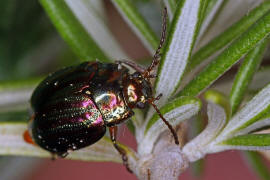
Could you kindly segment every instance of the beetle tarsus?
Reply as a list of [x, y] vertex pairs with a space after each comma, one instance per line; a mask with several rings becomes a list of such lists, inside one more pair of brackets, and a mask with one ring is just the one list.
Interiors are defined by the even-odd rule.
[[122, 158], [123, 164], [130, 173], [133, 173], [131, 169], [129, 167], [127, 154], [125, 150], [126, 149], [124, 149], [118, 145], [117, 141], [116, 140], [117, 130], [117, 126], [111, 126], [113, 127], [109, 127], [110, 137], [113, 144], [116, 150], [118, 151]]

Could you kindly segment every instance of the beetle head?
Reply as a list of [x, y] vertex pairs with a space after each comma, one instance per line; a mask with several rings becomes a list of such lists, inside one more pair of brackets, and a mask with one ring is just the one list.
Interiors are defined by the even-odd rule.
[[152, 98], [152, 90], [150, 82], [146, 79], [143, 76], [140, 72], [135, 72], [124, 79], [123, 83], [124, 87], [124, 96], [129, 107], [132, 108], [138, 108], [143, 109], [147, 103], [149, 98]]

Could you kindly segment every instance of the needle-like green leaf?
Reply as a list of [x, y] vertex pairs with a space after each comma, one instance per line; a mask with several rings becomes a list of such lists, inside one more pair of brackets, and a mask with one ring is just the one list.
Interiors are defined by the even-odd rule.
[[269, 118], [267, 118], [267, 115], [269, 115], [270, 103], [270, 84], [263, 89], [251, 100], [237, 113], [234, 115], [215, 141], [216, 141], [215, 144], [218, 144], [223, 141], [236, 135], [243, 135], [250, 132], [250, 130], [254, 130], [254, 129], [263, 127], [263, 125], [265, 125], [269, 124]]
[[105, 54], [107, 56], [112, 60], [115, 59], [127, 59], [128, 57], [124, 51], [122, 49], [111, 31], [108, 25], [105, 10], [104, 2], [99, 0], [64, 0], [75, 16], [82, 25], [83, 27], [86, 31], [96, 43]]
[[255, 47], [258, 43], [270, 34], [270, 11], [269, 11], [244, 33], [227, 48], [217, 57], [201, 72], [190, 82], [184, 88], [177, 96], [195, 96], [197, 95], [210, 85], [229, 69], [242, 57], [249, 51]]
[[189, 69], [193, 69], [194, 68], [203, 61], [227, 45], [244, 32], [254, 23], [263, 16], [266, 12], [270, 10], [270, 3], [269, 1], [265, 1], [264, 3], [255, 8], [237, 22], [230, 27], [222, 33], [216, 37], [204, 46], [192, 56], [190, 61], [189, 68]]
[[156, 94], [161, 94], [162, 92], [163, 96], [159, 102], [160, 105], [164, 105], [164, 104], [176, 89], [180, 82], [183, 74], [185, 70], [195, 41], [205, 12], [205, 5], [209, 0], [183, 0], [178, 3], [172, 23], [171, 23], [166, 45], [164, 48], [163, 57], [162, 55], [158, 71], [158, 77], [156, 81]]
[[40, 0], [41, 5], [42, 5], [51, 19], [55, 26], [62, 36], [65, 41], [67, 42], [74, 52], [82, 61], [89, 60], [94, 60], [98, 59], [104, 61], [109, 60], [99, 47], [86, 31], [78, 20], [74, 15], [67, 5], [65, 1], [61, 0], [62, 1], [50, 0]]
[[140, 39], [148, 50], [152, 53], [154, 53], [154, 50], [157, 48], [159, 40], [151, 28], [145, 20], [140, 14], [134, 5], [129, 1], [131, 0], [112, 0], [112, 1], [124, 19], [125, 20]]
[[235, 79], [230, 95], [230, 102], [232, 110], [232, 114], [234, 114], [240, 105], [241, 102], [247, 89], [248, 85], [252, 79], [253, 76], [261, 62], [268, 43], [270, 38], [266, 38], [259, 43], [257, 47], [256, 47], [248, 53], [243, 62], [235, 78]]
[[0, 82], [0, 100], [1, 98], [0, 105], [0, 112], [2, 111], [6, 111], [9, 109], [15, 109], [18, 107], [23, 107], [27, 106], [32, 92], [36, 86], [41, 80], [41, 78], [33, 78], [29, 79], [13, 81], [4, 81]]
[[42, 79], [41, 77], [36, 77], [38, 78], [32, 78], [19, 80], [7, 81], [0, 81], [0, 92], [11, 90], [17, 89], [21, 88], [19, 89], [28, 88], [32, 88], [36, 86]]
[[203, 23], [200, 29], [200, 31], [198, 37], [199, 41], [201, 38], [201, 36], [203, 36], [205, 32], [213, 22], [217, 16], [221, 9], [220, 7], [223, 6], [224, 2], [224, 0], [209, 0], [207, 4], [206, 3], [206, 8], [205, 13], [203, 19]]
[[9, 123], [11, 124], [24, 123], [28, 122], [30, 118], [30, 116], [29, 112], [25, 110], [21, 110], [21, 111], [4, 112], [1, 112], [0, 115], [0, 123]]
[[[240, 149], [244, 149], [249, 150], [249, 146], [251, 151], [256, 149], [259, 150], [263, 150], [270, 149], [270, 134], [249, 134], [247, 135], [243, 135], [234, 137], [226, 140], [221, 143], [221, 144], [226, 145], [235, 146], [235, 148]], [[238, 146], [240, 147], [237, 147]]]

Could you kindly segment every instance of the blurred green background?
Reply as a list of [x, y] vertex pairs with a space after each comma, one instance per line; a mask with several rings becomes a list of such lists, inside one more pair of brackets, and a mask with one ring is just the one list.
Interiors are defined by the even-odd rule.
[[77, 62], [72, 53], [59, 36], [52, 24], [37, 0], [29, 0], [25, 1], [15, 0], [1, 0], [0, 3], [0, 66], [0, 80], [24, 79], [25, 78], [47, 73], [53, 67], [59, 67], [72, 62]]

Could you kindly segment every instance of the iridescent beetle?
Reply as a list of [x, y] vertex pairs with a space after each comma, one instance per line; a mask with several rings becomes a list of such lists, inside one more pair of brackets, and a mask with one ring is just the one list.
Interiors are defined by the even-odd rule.
[[[150, 104], [154, 107], [161, 118], [169, 128], [173, 135], [177, 145], [178, 139], [176, 134], [172, 127], [163, 117], [154, 102], [162, 96], [160, 94], [157, 98], [152, 97], [152, 90], [150, 82], [150, 78], [156, 77], [150, 73], [159, 62], [160, 50], [165, 40], [167, 11], [165, 7], [164, 11], [162, 36], [161, 37], [160, 44], [153, 58], [151, 65], [146, 69], [139, 66], [134, 63], [125, 61], [119, 61], [115, 63], [85, 62], [79, 65], [65, 68], [50, 75], [38, 85], [31, 98], [31, 103], [34, 113], [30, 126], [30, 133], [32, 138], [36, 144], [52, 153], [62, 157], [67, 155], [69, 150], [76, 150], [90, 145], [96, 142], [103, 137], [106, 131], [106, 127], [109, 127], [111, 139], [114, 146], [121, 155], [125, 166], [129, 169], [125, 150], [117, 144], [116, 139], [117, 125], [127, 120], [134, 114], [132, 108], [144, 108], [146, 104]], [[123, 64], [133, 68], [136, 72], [130, 75], [129, 70]]]

